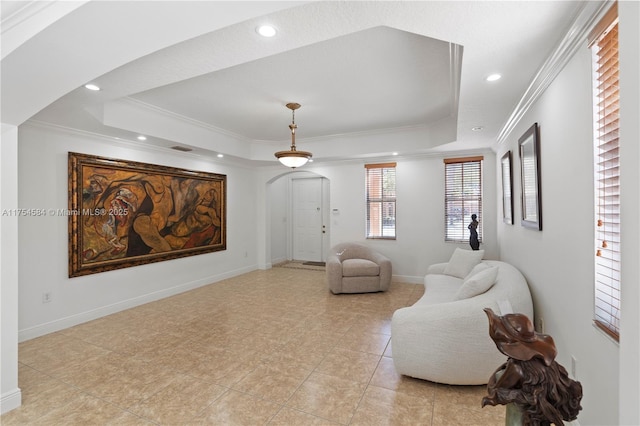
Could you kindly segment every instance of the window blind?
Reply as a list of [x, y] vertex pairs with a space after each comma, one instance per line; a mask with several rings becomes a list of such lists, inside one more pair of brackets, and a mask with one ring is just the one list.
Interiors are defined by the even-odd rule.
[[371, 239], [396, 239], [396, 163], [383, 163], [381, 164], [366, 164], [366, 238]]
[[591, 45], [594, 69], [594, 174], [595, 196], [595, 238], [596, 242], [595, 255], [595, 281], [594, 318], [595, 324], [617, 340], [619, 336], [620, 326], [620, 211], [619, 126], [618, 38], [617, 11], [615, 4], [597, 27], [600, 31], [594, 35]]
[[479, 241], [482, 242], [482, 164], [483, 156], [452, 159], [445, 159], [445, 241], [460, 242], [468, 241], [470, 234], [467, 226], [471, 221], [471, 215], [476, 213], [479, 224], [477, 229]]

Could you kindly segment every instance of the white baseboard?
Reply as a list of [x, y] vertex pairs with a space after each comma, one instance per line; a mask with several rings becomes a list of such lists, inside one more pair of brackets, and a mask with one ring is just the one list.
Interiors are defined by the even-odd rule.
[[138, 306], [178, 294], [214, 283], [246, 273], [250, 272], [256, 269], [256, 265], [243, 268], [185, 283], [159, 291], [143, 295], [88, 311], [34, 326], [24, 329], [18, 331], [18, 341], [22, 342], [71, 327], [80, 324]]
[[21, 388], [17, 388], [9, 392], [2, 394], [0, 401], [0, 414], [4, 414], [12, 410], [21, 406], [22, 399], [21, 392]]
[[413, 276], [397, 275], [393, 275], [392, 277], [392, 281], [395, 282], [407, 283], [416, 284], [423, 284], [424, 282], [424, 276]]
[[285, 257], [281, 257], [283, 258], [272, 259], [270, 263], [268, 263], [269, 266], [273, 265], [277, 265], [277, 264], [286, 262], [286, 261], [290, 260]]

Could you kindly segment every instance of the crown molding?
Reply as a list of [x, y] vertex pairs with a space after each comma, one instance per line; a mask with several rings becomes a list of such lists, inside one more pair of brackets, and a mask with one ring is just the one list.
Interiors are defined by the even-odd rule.
[[22, 125], [38, 129], [54, 131], [82, 137], [94, 139], [109, 143], [111, 145], [117, 146], [138, 151], [153, 152], [201, 160], [212, 164], [227, 165], [231, 165], [242, 168], [251, 169], [255, 167], [255, 161], [235, 158], [232, 156], [225, 155], [224, 159], [220, 160], [211, 155], [197, 151], [185, 152], [175, 150], [170, 147], [158, 146], [153, 144], [130, 140], [118, 137], [104, 135], [100, 133], [83, 130], [38, 120], [30, 119]]
[[1, 28], [0, 33], [4, 34], [16, 26], [21, 24], [50, 6], [55, 2], [31, 1], [24, 1], [22, 2], [16, 2], [14, 7], [8, 11], [8, 15], [2, 17], [0, 24]]
[[535, 103], [566, 65], [580, 47], [585, 45], [587, 35], [599, 17], [615, 1], [611, 0], [601, 0], [584, 2], [575, 19], [563, 38], [539, 69], [520, 100], [499, 133], [497, 139], [497, 144], [503, 143], [511, 133], [531, 106]]
[[170, 111], [128, 96], [110, 102], [116, 103], [120, 102], [134, 106], [142, 110], [161, 115], [174, 120], [182, 122], [186, 124], [204, 129], [210, 132], [228, 136], [235, 139], [249, 143], [254, 141], [236, 133], [220, 128], [198, 120]]
[[[283, 143], [287, 143], [289, 139], [274, 140], [252, 139], [247, 137], [171, 111], [156, 106], [128, 96], [112, 101], [114, 104], [119, 103], [128, 104], [134, 107], [151, 113], [156, 114], [193, 126], [204, 129], [210, 132], [230, 137], [250, 145], [255, 144], [264, 144], [279, 145]], [[428, 124], [412, 125], [359, 131], [355, 132], [331, 134], [313, 137], [301, 137], [296, 134], [296, 141], [305, 143], [330, 141], [344, 137], [364, 137], [376, 135], [383, 135], [394, 134], [400, 132], [411, 132], [427, 130], [438, 124], [444, 120], [449, 120], [453, 117], [450, 115]], [[455, 99], [451, 99], [452, 105], [458, 102], [459, 94], [455, 93]], [[457, 112], [457, 105], [455, 109]]]
[[[140, 149], [142, 146], [146, 150], [161, 152], [165, 152], [167, 148], [160, 147], [139, 141], [135, 141], [113, 136], [109, 136], [101, 133], [74, 128], [50, 122], [33, 119], [28, 120], [20, 126], [30, 126], [30, 127], [66, 133], [72, 135], [84, 137], [108, 142], [111, 144], [117, 145], [128, 148]], [[176, 154], [187, 154], [180, 152], [176, 151]]]
[[2, 36], [2, 47], [0, 57], [3, 59], [25, 42], [46, 28], [53, 23], [86, 3], [89, 0], [59, 1], [61, 0], [43, 1], [30, 0], [28, 1], [20, 1], [6, 2], [7, 6], [3, 5], [4, 12], [0, 21], [0, 33]]

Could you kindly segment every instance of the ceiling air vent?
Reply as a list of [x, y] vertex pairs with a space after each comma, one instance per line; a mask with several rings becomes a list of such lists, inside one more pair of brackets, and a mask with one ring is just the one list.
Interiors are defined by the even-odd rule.
[[192, 151], [192, 149], [187, 147], [181, 146], [174, 146], [170, 148], [172, 149], [183, 152], [188, 152]]

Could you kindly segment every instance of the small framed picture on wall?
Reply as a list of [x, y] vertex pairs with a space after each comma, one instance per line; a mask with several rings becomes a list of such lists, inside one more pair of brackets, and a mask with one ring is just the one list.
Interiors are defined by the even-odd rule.
[[522, 218], [521, 223], [524, 227], [542, 230], [541, 188], [540, 179], [540, 157], [539, 128], [537, 123], [534, 123], [522, 136], [519, 140], [519, 149], [521, 176], [521, 204]]
[[503, 156], [501, 160], [502, 188], [503, 216], [503, 222], [507, 224], [513, 224], [513, 211], [514, 209], [512, 193], [513, 182], [512, 161], [512, 151], [507, 151]]

